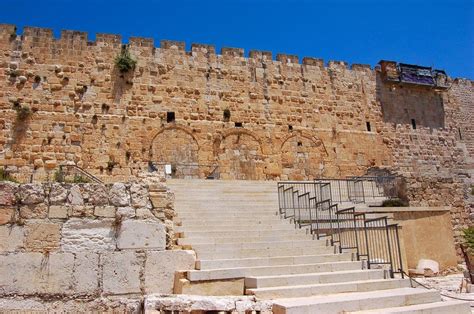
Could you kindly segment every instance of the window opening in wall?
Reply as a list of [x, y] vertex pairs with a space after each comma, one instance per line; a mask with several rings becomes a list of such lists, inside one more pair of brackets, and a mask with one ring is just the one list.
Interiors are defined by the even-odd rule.
[[175, 112], [167, 112], [167, 121], [168, 123], [176, 121], [175, 120]]
[[239, 128], [243, 127], [243, 123], [241, 122], [235, 122], [235, 127]]
[[371, 132], [371, 126], [370, 122], [366, 122], [366, 127], [368, 132]]
[[293, 126], [292, 125], [288, 125], [288, 130], [292, 131], [293, 130]]
[[411, 119], [412, 128], [415, 129], [416, 129], [416, 123], [415, 119]]
[[297, 144], [297, 146], [302, 147], [300, 146], [304, 146], [303, 145], [301, 141], [298, 141]]

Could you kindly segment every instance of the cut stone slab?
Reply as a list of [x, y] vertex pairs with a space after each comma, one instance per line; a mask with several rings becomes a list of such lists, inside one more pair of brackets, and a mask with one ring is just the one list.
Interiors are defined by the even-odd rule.
[[120, 249], [149, 249], [164, 250], [166, 247], [166, 229], [163, 223], [156, 220], [126, 220], [122, 222], [117, 240], [117, 247]]
[[143, 262], [139, 255], [131, 251], [126, 251], [122, 252], [112, 252], [103, 254], [103, 272], [102, 283], [103, 291], [106, 295], [140, 293], [140, 272]]
[[63, 225], [61, 241], [61, 247], [64, 252], [78, 252], [83, 251], [96, 252], [113, 251], [116, 247], [114, 236], [114, 231], [112, 226], [113, 222], [111, 219], [105, 220], [95, 220], [91, 219], [71, 218]]
[[176, 271], [181, 271], [194, 268], [195, 262], [195, 254], [193, 251], [179, 250], [172, 250], [168, 251], [163, 251], [155, 252], [151, 251], [146, 253], [145, 272], [145, 289], [146, 293], [155, 293], [172, 294], [173, 292]]
[[17, 226], [9, 227], [11, 226], [0, 226], [0, 253], [9, 252], [13, 252], [18, 250], [22, 248], [24, 244], [24, 231], [23, 227]]

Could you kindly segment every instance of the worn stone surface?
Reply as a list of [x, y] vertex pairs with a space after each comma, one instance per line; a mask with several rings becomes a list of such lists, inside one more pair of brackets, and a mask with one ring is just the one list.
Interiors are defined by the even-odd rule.
[[214, 296], [203, 296], [181, 295], [172, 296], [148, 295], [145, 300], [145, 311], [149, 312], [160, 311], [180, 311], [184, 312], [199, 311], [228, 311], [230, 312], [237, 311], [241, 313], [252, 311], [259, 311], [263, 314], [268, 314], [272, 313], [272, 307], [273, 303], [271, 300], [267, 301], [258, 301], [255, 297], [247, 296], [228, 296], [224, 297]]
[[19, 226], [0, 226], [0, 253], [5, 252], [13, 252], [18, 250], [22, 248], [24, 244], [24, 228]]
[[[0, 289], [3, 289], [2, 293], [7, 295], [12, 294], [24, 295], [35, 294], [69, 294], [73, 285], [73, 276], [74, 256], [71, 254], [52, 254], [46, 255], [39, 253], [19, 253], [14, 255], [0, 256], [0, 273], [5, 276], [0, 276]], [[23, 271], [16, 271], [19, 269]]]
[[94, 215], [100, 217], [110, 218], [114, 218], [116, 215], [116, 210], [114, 206], [110, 206], [104, 205], [106, 206], [95, 206], [94, 209]]
[[104, 293], [108, 295], [113, 294], [123, 294], [140, 293], [140, 271], [143, 265], [143, 261], [139, 258], [137, 253], [130, 251], [126, 251], [122, 252], [114, 252], [103, 254], [103, 269], [102, 284]]
[[25, 219], [46, 218], [48, 214], [48, 207], [47, 205], [43, 203], [38, 203], [40, 204], [25, 205], [21, 206], [19, 211], [20, 215], [21, 218]]
[[26, 298], [13, 297], [11, 298], [0, 298], [0, 311], [25, 313], [36, 312], [73, 313], [126, 313], [137, 314], [141, 313], [141, 304], [140, 299], [127, 297], [121, 298], [113, 297], [109, 299], [104, 297], [89, 299], [61, 300], [43, 300], [35, 298]]
[[18, 187], [18, 185], [14, 183], [5, 181], [4, 182], [0, 182], [0, 206], [11, 206], [15, 204], [16, 202], [15, 192], [17, 191]]
[[124, 220], [121, 225], [117, 240], [117, 247], [120, 249], [151, 249], [164, 250], [166, 247], [166, 233], [165, 226], [161, 222], [154, 220]]
[[127, 191], [125, 184], [121, 183], [114, 183], [110, 189], [109, 194], [109, 200], [112, 205], [117, 206], [125, 206], [129, 205], [130, 201], [130, 197], [128, 192]]
[[155, 293], [172, 294], [173, 290], [176, 271], [194, 269], [196, 258], [194, 251], [167, 250], [169, 251], [151, 252], [153, 251], [147, 253], [145, 265], [145, 293]]
[[116, 212], [117, 213], [115, 214], [123, 219], [127, 219], [134, 218], [136, 215], [135, 209], [133, 207], [127, 206], [125, 207], [118, 207]]
[[81, 188], [77, 185], [73, 185], [70, 189], [67, 198], [68, 202], [72, 205], [82, 205], [84, 204], [84, 200], [82, 195]]
[[61, 184], [57, 183], [52, 183], [51, 188], [49, 196], [49, 202], [51, 205], [64, 204], [67, 199], [68, 194], [68, 190]]
[[61, 249], [67, 252], [76, 252], [81, 251], [96, 252], [111, 251], [115, 249], [115, 244], [113, 224], [113, 220], [97, 220], [74, 218], [70, 219], [63, 225], [61, 237]]
[[26, 229], [25, 240], [25, 249], [32, 251], [48, 252], [56, 250], [59, 248], [60, 238], [60, 231], [61, 227], [60, 224], [52, 223], [48, 223], [36, 221], [26, 224], [25, 229]]
[[133, 183], [130, 188], [131, 198], [131, 205], [136, 208], [139, 207], [146, 207], [148, 203], [148, 190], [146, 186], [142, 184], [139, 184]]
[[0, 225], [6, 224], [12, 221], [13, 218], [15, 214], [16, 209], [14, 207], [8, 206], [0, 206]]
[[24, 184], [19, 187], [19, 194], [22, 204], [32, 205], [35, 204], [41, 203], [45, 201], [45, 192], [42, 185], [40, 184]]
[[107, 188], [103, 185], [99, 184], [88, 184], [84, 186], [88, 193], [88, 202], [93, 205], [102, 206], [108, 205], [108, 192]]
[[70, 210], [70, 208], [68, 206], [64, 205], [50, 205], [49, 210], [49, 218], [54, 219], [65, 219], [68, 217], [68, 213]]

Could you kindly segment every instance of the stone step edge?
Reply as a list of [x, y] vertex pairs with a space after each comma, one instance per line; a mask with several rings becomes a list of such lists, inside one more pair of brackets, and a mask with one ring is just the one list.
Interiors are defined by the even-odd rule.
[[[297, 285], [279, 286], [273, 287], [251, 288], [246, 288], [246, 294], [249, 295], [254, 294], [260, 292], [268, 292], [285, 290], [290, 289], [309, 289], [315, 287], [340, 286], [354, 284], [359, 284], [370, 283], [375, 284], [381, 282], [398, 282], [402, 283], [402, 282], [406, 283], [407, 287], [409, 286], [410, 282], [408, 279], [394, 278], [395, 279], [389, 278], [391, 279], [376, 279], [364, 280], [348, 281], [332, 283], [323, 283], [315, 284]], [[384, 290], [393, 289], [393, 288], [382, 289]], [[381, 290], [380, 288], [376, 290]]]
[[[325, 276], [333, 274], [342, 274], [340, 273], [347, 274], [355, 273], [368, 272], [383, 272], [383, 270], [381, 269], [359, 269], [357, 270], [348, 270], [334, 271], [326, 272], [310, 273], [296, 274], [280, 275], [258, 276], [246, 276], [247, 281], [248, 280], [269, 279], [278, 279], [284, 277], [291, 277], [295, 278], [305, 276], [313, 276], [311, 275]], [[334, 262], [329, 262], [332, 263]]]
[[[192, 273], [205, 273], [233, 271], [243, 271], [253, 269], [251, 270], [268, 269], [276, 269], [285, 267], [288, 268], [293, 268], [309, 266], [322, 265], [332, 265], [336, 264], [340, 265], [347, 264], [360, 263], [357, 261], [339, 261], [335, 262], [325, 262], [319, 263], [284, 265], [260, 266], [235, 267], [227, 268], [221, 268], [201, 270], [190, 270], [186, 271], [186, 278], [190, 281], [209, 281], [207, 280], [198, 280], [190, 278]], [[209, 280], [214, 280], [236, 278], [244, 278], [249, 276], [242, 274], [242, 276], [234, 277], [225, 277], [214, 279]]]
[[430, 312], [425, 312], [425, 310], [435, 309], [439, 309], [455, 307], [458, 310], [462, 310], [457, 312], [450, 311], [446, 311], [443, 313], [471, 314], [471, 308], [469, 302], [456, 300], [452, 300], [448, 301], [444, 301], [428, 303], [424, 303], [399, 307], [394, 307], [379, 309], [348, 312], [346, 314], [369, 314], [392, 313], [399, 313], [422, 314], [427, 314]]
[[[428, 302], [431, 303], [441, 301], [441, 298], [438, 291], [434, 290], [428, 290], [413, 288], [396, 288], [398, 289], [393, 289], [364, 292], [340, 293], [321, 296], [316, 296], [297, 298], [284, 298], [275, 300], [273, 308], [275, 313], [283, 313], [290, 309], [294, 311], [299, 308], [304, 308], [305, 310], [312, 306], [321, 306], [342, 303], [351, 303], [351, 302], [364, 300], [365, 301], [372, 300], [376, 301], [382, 299], [398, 297], [411, 297], [413, 300], [424, 301], [423, 298], [417, 298], [417, 296], [424, 295], [437, 300]], [[407, 305], [421, 304], [424, 302], [418, 302], [420, 303], [408, 304]], [[374, 309], [383, 309], [383, 307], [372, 308]]]

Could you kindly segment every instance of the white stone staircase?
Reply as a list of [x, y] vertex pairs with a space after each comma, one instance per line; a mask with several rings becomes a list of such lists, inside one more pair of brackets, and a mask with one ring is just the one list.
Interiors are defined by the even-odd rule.
[[386, 278], [387, 273], [380, 269], [362, 269], [362, 263], [353, 259], [350, 253], [339, 254], [324, 240], [317, 240], [304, 229], [298, 229], [288, 220], [280, 219], [278, 212], [278, 199], [276, 182], [195, 180], [169, 180], [168, 185], [175, 194], [175, 206], [178, 216], [175, 223], [179, 234], [178, 245], [195, 250], [197, 256], [196, 269], [187, 271], [179, 284], [182, 288], [178, 292], [190, 294], [215, 295], [248, 294], [258, 298], [274, 300], [273, 311], [277, 313], [340, 313], [344, 312], [381, 313], [471, 313], [468, 303], [454, 301], [442, 302], [438, 291], [411, 288], [409, 280]]

